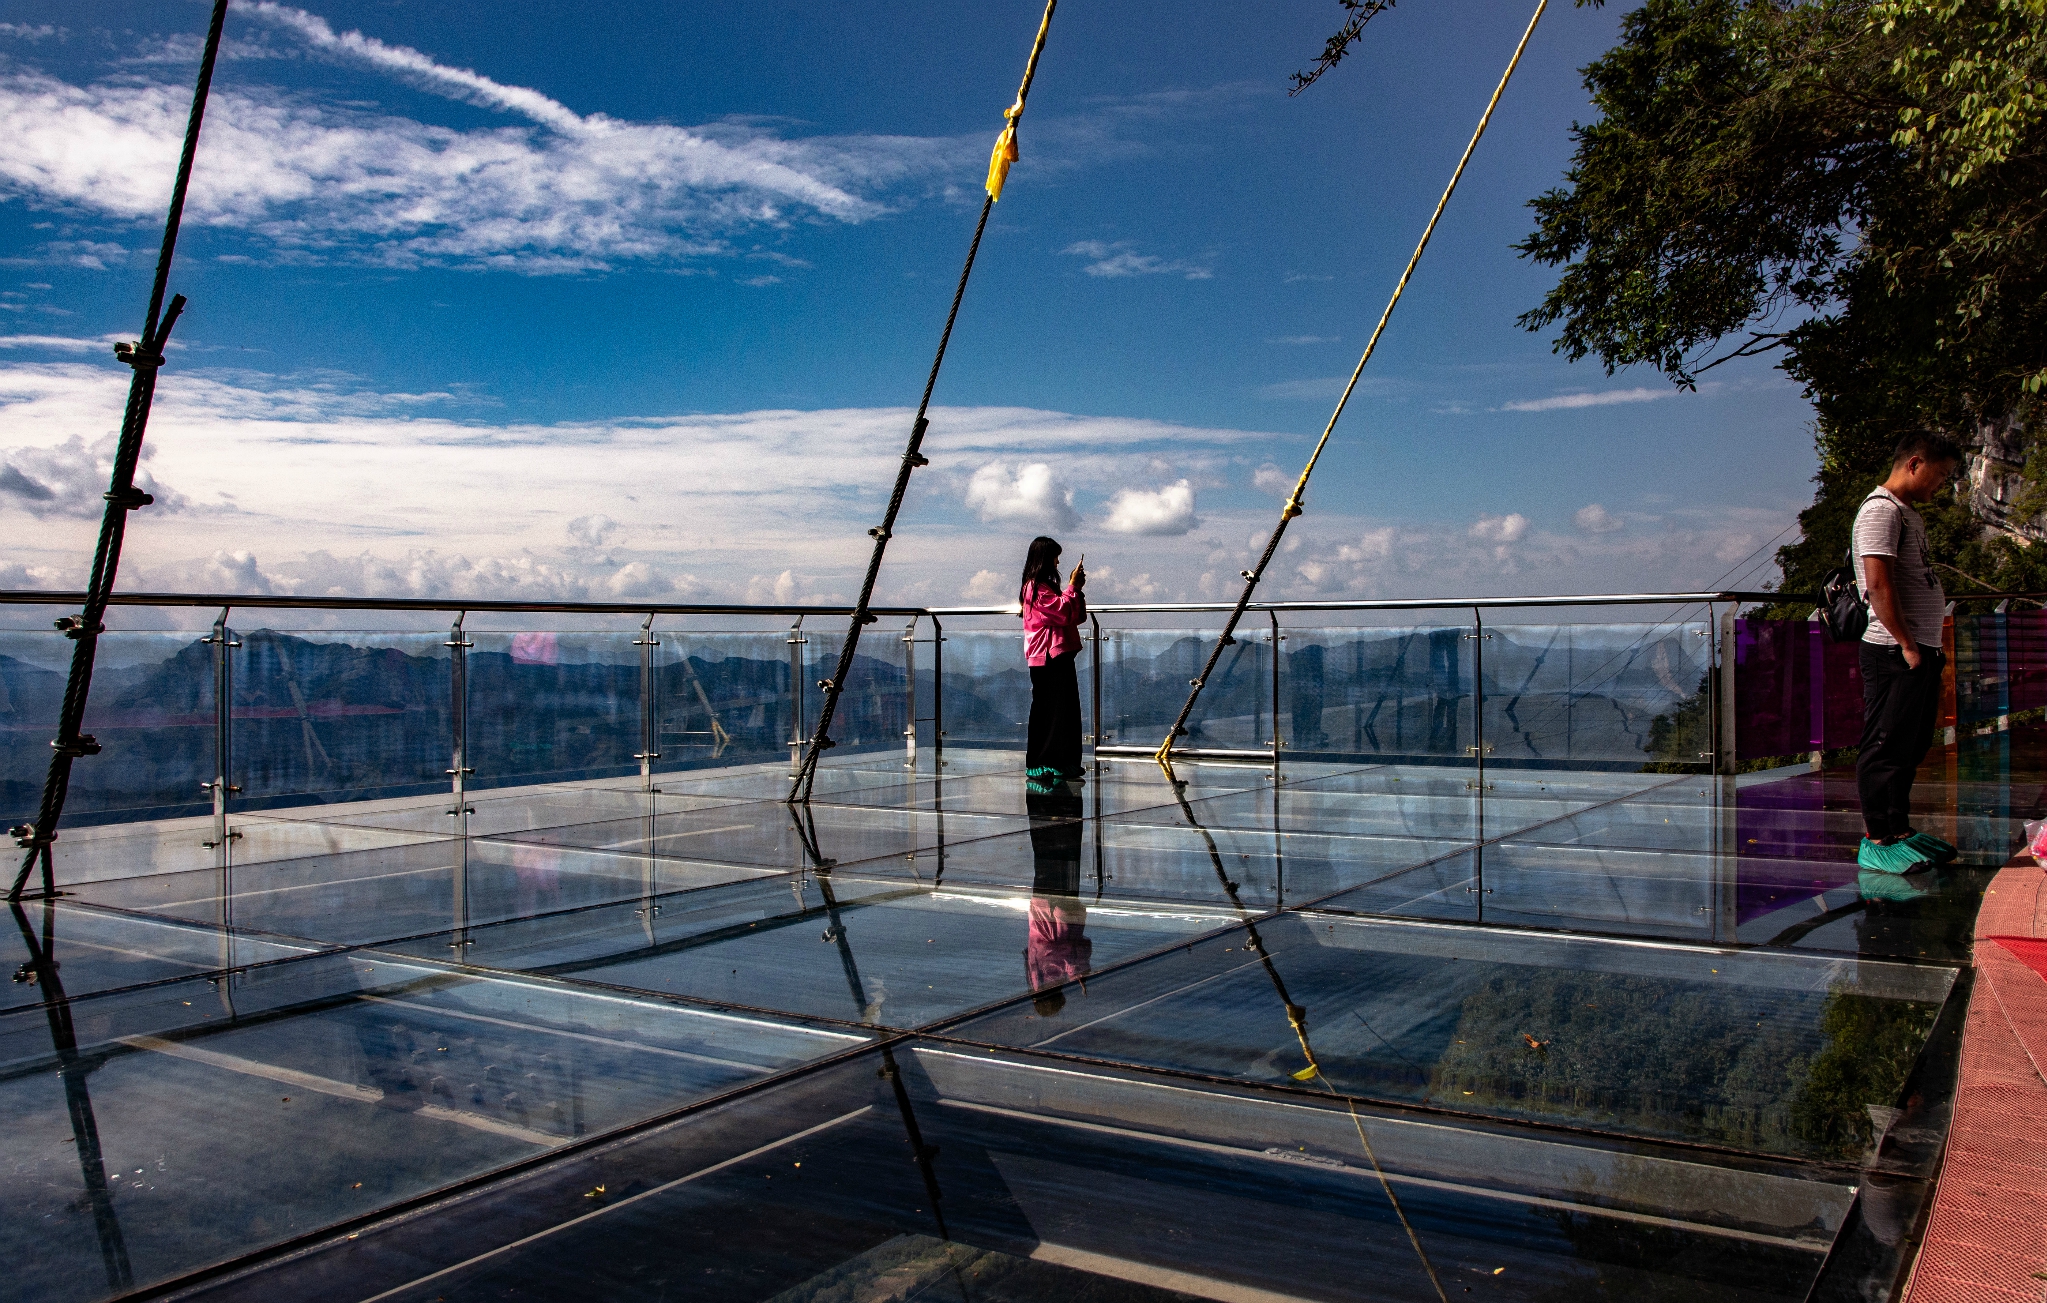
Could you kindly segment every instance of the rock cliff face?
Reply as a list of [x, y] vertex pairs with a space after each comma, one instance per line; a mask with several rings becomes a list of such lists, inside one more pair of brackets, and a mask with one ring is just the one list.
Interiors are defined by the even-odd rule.
[[2047, 540], [2047, 516], [2017, 517], [2012, 506], [2025, 488], [2023, 469], [2027, 455], [2022, 422], [2014, 412], [1996, 420], [1980, 419], [1965, 442], [1965, 473], [1971, 510], [1988, 528], [2011, 537], [2025, 545]]

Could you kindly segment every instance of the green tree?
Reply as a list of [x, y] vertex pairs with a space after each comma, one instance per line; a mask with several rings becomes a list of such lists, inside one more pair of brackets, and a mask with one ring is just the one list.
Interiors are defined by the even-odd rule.
[[[1787, 591], [1809, 591], [1842, 554], [1856, 504], [1887, 469], [1888, 449], [1905, 430], [1931, 424], [1992, 455], [1972, 468], [1973, 484], [1929, 511], [1930, 537], [1958, 595], [1979, 585], [2047, 587], [2047, 520], [2047, 448], [2037, 418], [2047, 382], [2047, 0], [1651, 0], [1624, 17], [1621, 43], [1583, 70], [1599, 118], [1574, 128], [1576, 151], [1564, 185], [1532, 201], [1538, 228], [1517, 248], [1562, 273], [1542, 303], [1520, 319], [1574, 361], [1595, 356], [1607, 369], [1651, 365], [1682, 387], [1734, 357], [1773, 353], [1813, 404], [1820, 465], [1814, 505], [1801, 515], [1802, 538], [1780, 551]], [[1376, 9], [1342, 0], [1352, 17], [1299, 87], [1333, 66]]]

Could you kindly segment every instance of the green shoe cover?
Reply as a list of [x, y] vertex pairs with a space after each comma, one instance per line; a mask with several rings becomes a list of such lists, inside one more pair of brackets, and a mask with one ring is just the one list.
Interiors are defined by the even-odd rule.
[[1903, 844], [1911, 847], [1938, 863], [1952, 862], [1958, 855], [1957, 848], [1943, 839], [1927, 832], [1913, 832], [1903, 839]]
[[1902, 841], [1886, 846], [1865, 837], [1859, 847], [1857, 861], [1859, 868], [1883, 873], [1908, 874], [1929, 866], [1930, 860], [1916, 848]]

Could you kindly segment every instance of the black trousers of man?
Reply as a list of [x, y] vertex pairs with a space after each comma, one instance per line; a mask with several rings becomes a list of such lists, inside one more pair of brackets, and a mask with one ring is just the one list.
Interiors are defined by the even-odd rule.
[[1032, 699], [1028, 724], [1026, 765], [1028, 770], [1054, 769], [1063, 777], [1075, 777], [1082, 773], [1081, 752], [1082, 726], [1074, 652], [1051, 658], [1043, 666], [1031, 666]]
[[1858, 791], [1868, 838], [1884, 842], [1904, 836], [1910, 829], [1910, 795], [1916, 771], [1931, 746], [1942, 688], [1944, 657], [1940, 649], [1922, 645], [1920, 668], [1910, 669], [1898, 647], [1864, 642], [1859, 646], [1865, 705], [1865, 721], [1857, 767]]

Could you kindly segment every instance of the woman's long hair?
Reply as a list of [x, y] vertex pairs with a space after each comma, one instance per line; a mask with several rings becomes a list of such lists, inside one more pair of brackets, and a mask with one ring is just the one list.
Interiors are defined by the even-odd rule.
[[1060, 578], [1058, 563], [1062, 552], [1061, 544], [1049, 537], [1040, 536], [1033, 539], [1028, 548], [1019, 589], [1019, 602], [1026, 600], [1023, 592], [1034, 582], [1055, 590], [1059, 588]]

